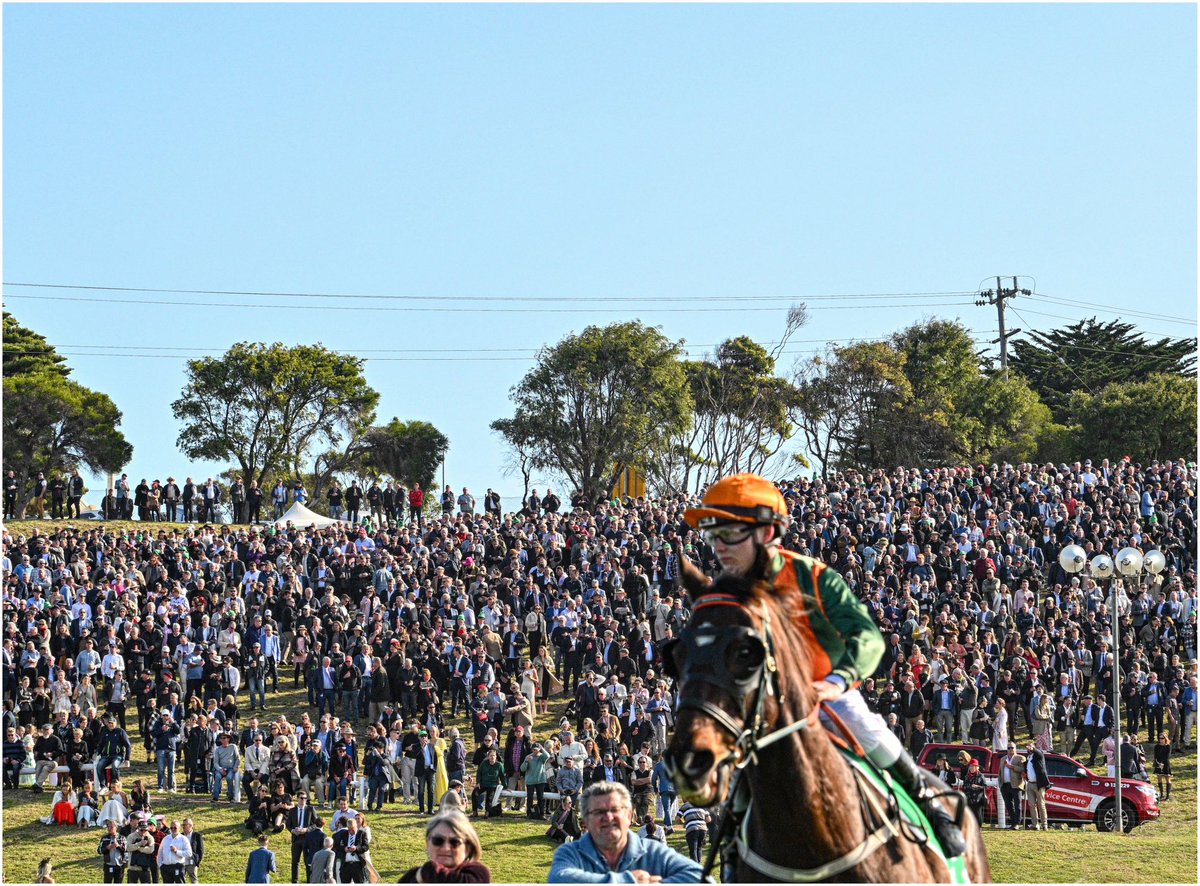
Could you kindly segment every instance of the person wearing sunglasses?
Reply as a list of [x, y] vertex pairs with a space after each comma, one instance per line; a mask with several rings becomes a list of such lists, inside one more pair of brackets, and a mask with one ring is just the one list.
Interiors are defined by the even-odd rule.
[[[723, 572], [768, 583], [774, 593], [802, 599], [803, 636], [812, 638], [809, 653], [814, 669], [816, 699], [829, 705], [853, 733], [875, 765], [887, 770], [925, 811], [948, 858], [958, 856], [967, 850], [962, 833], [937, 795], [954, 794], [939, 779], [919, 767], [880, 716], [869, 709], [857, 686], [879, 666], [886, 644], [871, 615], [842, 576], [822, 562], [783, 547], [783, 536], [791, 520], [790, 507], [778, 487], [766, 478], [749, 472], [722, 478], [707, 488], [700, 507], [686, 510], [683, 518], [711, 544]], [[685, 558], [681, 540], [674, 541], [681, 568], [696, 583], [706, 581], [695, 565]], [[821, 722], [828, 726], [829, 720], [822, 714]]]
[[436, 815], [429, 820], [426, 826], [426, 846], [428, 861], [405, 872], [399, 879], [399, 883], [491, 883], [492, 879], [490, 870], [481, 860], [482, 851], [479, 839], [467, 816], [458, 810], [449, 810]]

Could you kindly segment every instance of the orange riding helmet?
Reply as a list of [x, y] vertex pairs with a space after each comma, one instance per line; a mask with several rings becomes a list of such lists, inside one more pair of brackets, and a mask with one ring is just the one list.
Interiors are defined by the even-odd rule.
[[737, 522], [761, 525], [775, 524], [784, 525], [788, 518], [788, 507], [782, 494], [772, 482], [761, 476], [751, 473], [741, 473], [724, 478], [711, 485], [704, 494], [701, 507], [689, 509], [684, 513], [684, 519], [690, 526], [701, 529], [728, 522]]

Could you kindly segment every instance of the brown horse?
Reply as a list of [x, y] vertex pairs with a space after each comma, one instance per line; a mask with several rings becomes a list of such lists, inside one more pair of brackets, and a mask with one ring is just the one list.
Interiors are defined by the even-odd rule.
[[[667, 756], [680, 796], [704, 807], [724, 800], [729, 791], [732, 770], [741, 769], [740, 779], [747, 784], [751, 803], [739, 832], [733, 878], [736, 882], [952, 882], [952, 872], [939, 852], [912, 838], [913, 828], [893, 827], [877, 792], [864, 788], [826, 729], [816, 725], [818, 712], [808, 652], [794, 616], [802, 603], [780, 598], [764, 584], [724, 575], [713, 584], [687, 563], [682, 577], [693, 599], [693, 617], [682, 639], [671, 648], [668, 667], [679, 674], [675, 731]], [[990, 870], [979, 826], [969, 813], [962, 826], [968, 846], [965, 869], [973, 883], [991, 882]]]

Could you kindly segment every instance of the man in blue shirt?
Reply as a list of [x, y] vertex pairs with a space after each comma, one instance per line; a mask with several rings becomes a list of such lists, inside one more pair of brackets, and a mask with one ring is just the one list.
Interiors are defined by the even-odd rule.
[[659, 841], [642, 839], [630, 830], [632, 818], [632, 800], [628, 790], [618, 782], [596, 782], [583, 793], [582, 812], [587, 832], [580, 840], [562, 845], [556, 849], [548, 878], [549, 883], [605, 883], [700, 882], [702, 869], [699, 864]]

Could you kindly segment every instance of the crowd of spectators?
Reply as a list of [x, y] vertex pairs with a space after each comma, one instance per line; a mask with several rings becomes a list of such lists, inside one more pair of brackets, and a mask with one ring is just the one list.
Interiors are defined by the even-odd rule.
[[[691, 858], [698, 859], [709, 819], [703, 810], [678, 805], [662, 755], [672, 726], [673, 686], [661, 673], [661, 647], [687, 624], [677, 550], [711, 574], [717, 567], [713, 550], [681, 518], [695, 497], [562, 502], [550, 489], [507, 509], [490, 488], [481, 501], [447, 487], [429, 502], [423, 490], [354, 482], [309, 505], [350, 521], [321, 529], [293, 524], [154, 526], [155, 515], [202, 521], [227, 495], [239, 519], [260, 516], [262, 492], [195, 485], [187, 504], [171, 478], [145, 511], [123, 477], [113, 494], [148, 524], [139, 531], [70, 523], [29, 537], [3, 532], [4, 781], [38, 790], [63, 767], [49, 820], [115, 827], [133, 877], [131, 844], [146, 821], [160, 848], [170, 836], [150, 811], [149, 789], [132, 799], [121, 777], [140, 752], [157, 767], [156, 787], [245, 806], [247, 827], [257, 835], [288, 832], [293, 882], [328, 848], [340, 882], [364, 882], [372, 870], [369, 814], [389, 806], [434, 816], [451, 803], [482, 817], [517, 811], [548, 822], [548, 836], [567, 841], [581, 834], [574, 810], [590, 782], [620, 782], [632, 795], [632, 821], [650, 841], [685, 827]], [[929, 740], [983, 742], [1003, 750], [1022, 727], [1046, 750], [1106, 752], [1112, 670], [1122, 673], [1122, 710], [1134, 731], [1177, 752], [1190, 744], [1196, 713], [1196, 469], [1182, 461], [1141, 464], [1097, 463], [849, 472], [780, 483], [793, 518], [782, 543], [836, 567], [870, 609], [888, 642], [884, 659], [863, 693], [915, 754]], [[1130, 612], [1114, 627], [1104, 582], [1062, 571], [1057, 554], [1068, 543], [1111, 555], [1124, 546], [1162, 550], [1168, 565], [1160, 576], [1124, 585]], [[306, 493], [281, 483], [265, 496], [277, 516]], [[304, 709], [284, 711], [276, 695], [289, 684], [304, 691]], [[549, 701], [568, 698], [566, 717], [548, 719]], [[119, 858], [112, 840], [100, 846], [107, 867]], [[1109, 655], [1113, 630], [1121, 632], [1120, 661]], [[188, 874], [185, 860], [163, 877]]]

